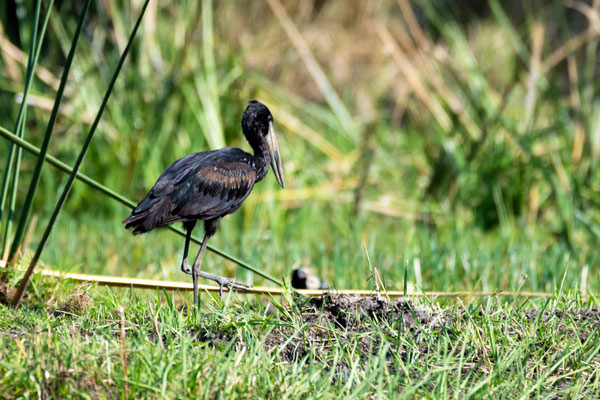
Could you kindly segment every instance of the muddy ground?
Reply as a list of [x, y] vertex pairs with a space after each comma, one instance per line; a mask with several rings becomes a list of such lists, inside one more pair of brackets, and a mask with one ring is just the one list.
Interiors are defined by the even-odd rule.
[[[409, 335], [444, 330], [450, 321], [442, 310], [428, 307], [415, 306], [410, 300], [402, 299], [391, 301], [374, 297], [359, 297], [344, 295], [327, 295], [298, 302], [292, 309], [279, 316], [282, 323], [273, 328], [268, 334], [264, 342], [267, 350], [279, 349], [281, 362], [294, 362], [300, 360], [309, 353], [324, 362], [333, 354], [333, 347], [358, 346], [361, 354], [365, 357], [378, 353], [380, 347], [383, 342], [383, 332], [387, 336], [386, 341], [400, 333]], [[201, 331], [198, 335], [199, 340], [219, 346], [235, 341], [235, 346], [244, 346], [240, 338], [234, 336], [227, 331]], [[392, 351], [397, 350], [397, 345], [392, 344]]]

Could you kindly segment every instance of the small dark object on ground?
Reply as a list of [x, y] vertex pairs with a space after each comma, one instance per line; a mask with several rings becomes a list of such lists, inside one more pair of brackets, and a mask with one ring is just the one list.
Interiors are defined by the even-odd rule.
[[[254, 152], [254, 156], [239, 149], [227, 147], [213, 151], [207, 151], [191, 154], [180, 159], [169, 165], [146, 196], [123, 222], [126, 228], [133, 228], [133, 234], [137, 235], [176, 222], [182, 222], [187, 231], [181, 268], [184, 273], [192, 274], [194, 289], [194, 304], [198, 303], [198, 278], [202, 277], [217, 282], [222, 290], [223, 286], [245, 289], [250, 286], [230, 278], [226, 278], [201, 271], [201, 264], [208, 240], [216, 231], [222, 217], [235, 212], [251, 192], [254, 185], [265, 177], [271, 165], [279, 184], [284, 187], [283, 171], [273, 124], [273, 118], [267, 107], [256, 100], [251, 100], [244, 112], [242, 119], [242, 130]], [[204, 221], [205, 235], [200, 249], [192, 268], [188, 263], [187, 258], [192, 231], [198, 220]]]
[[317, 276], [313, 270], [306, 267], [302, 267], [297, 269], [293, 270], [291, 277], [291, 284], [293, 288], [300, 289], [327, 289], [328, 285], [326, 281]]

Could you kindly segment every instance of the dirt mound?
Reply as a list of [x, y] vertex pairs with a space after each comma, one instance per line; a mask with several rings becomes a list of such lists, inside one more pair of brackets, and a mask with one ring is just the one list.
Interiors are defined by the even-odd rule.
[[56, 307], [49, 307], [46, 309], [49, 314], [55, 317], [84, 315], [94, 303], [93, 299], [89, 295], [86, 290], [86, 286], [80, 285], [62, 302]]
[[[423, 345], [424, 352], [427, 345], [423, 339], [425, 334], [442, 334], [450, 325], [450, 321], [445, 312], [437, 308], [420, 306], [415, 306], [412, 301], [405, 299], [390, 301], [373, 297], [360, 297], [345, 295], [326, 294], [322, 296], [308, 299], [297, 298], [293, 307], [278, 314], [279, 321], [267, 335], [263, 344], [268, 352], [277, 351], [279, 355], [278, 359], [284, 362], [295, 362], [310, 354], [312, 361], [330, 365], [335, 349], [346, 348], [358, 348], [363, 359], [367, 359], [379, 352], [382, 346], [387, 346], [388, 354], [405, 354], [405, 350], [400, 343], [398, 335], [409, 335]], [[234, 348], [244, 345], [234, 331], [208, 329], [197, 332], [197, 340], [219, 346], [233, 342]], [[347, 360], [338, 360], [336, 368], [347, 368]]]
[[8, 305], [12, 301], [15, 291], [15, 289], [11, 287], [11, 286], [4, 282], [0, 281], [0, 304]]
[[392, 302], [383, 298], [350, 296], [344, 295], [326, 295], [321, 297], [311, 298], [308, 303], [308, 307], [303, 310], [306, 322], [314, 322], [316, 316], [320, 322], [324, 318], [338, 327], [354, 331], [360, 331], [364, 326], [363, 321], [367, 318], [393, 325], [401, 324], [402, 328], [407, 329], [425, 328], [432, 329], [440, 329], [445, 322], [441, 311], [431, 308], [417, 307], [408, 299], [398, 299]]
[[547, 310], [542, 313], [538, 310], [531, 310], [526, 313], [526, 318], [530, 320], [540, 318], [541, 321], [546, 322], [553, 318], [557, 318], [562, 319], [567, 318], [581, 322], [588, 322], [592, 324], [596, 327], [600, 327], [600, 310], [596, 309], [586, 309], [566, 310], [559, 309], [552, 311]]
[[449, 324], [444, 314], [440, 309], [415, 306], [410, 300], [400, 299], [393, 301], [371, 297], [361, 297], [328, 294], [321, 297], [312, 298], [298, 307], [296, 316], [302, 318], [303, 330], [283, 326], [273, 329], [269, 334], [264, 345], [270, 350], [279, 349], [281, 358], [287, 362], [294, 362], [309, 354], [320, 362], [329, 363], [335, 348], [357, 346], [365, 359], [378, 352], [383, 344], [389, 347], [389, 352], [404, 353], [404, 349], [399, 348], [399, 341], [394, 340], [400, 331], [404, 335], [411, 335], [419, 341], [424, 333], [440, 332]]
[[557, 309], [552, 311], [547, 310], [543, 311], [537, 310], [530, 310], [525, 315], [526, 319], [530, 321], [539, 319], [540, 323], [547, 324], [552, 323], [555, 318], [557, 320], [556, 329], [560, 332], [567, 330], [572, 334], [578, 336], [583, 341], [587, 340], [590, 335], [600, 329], [600, 310], [596, 309], [573, 309], [567, 310], [561, 309]]

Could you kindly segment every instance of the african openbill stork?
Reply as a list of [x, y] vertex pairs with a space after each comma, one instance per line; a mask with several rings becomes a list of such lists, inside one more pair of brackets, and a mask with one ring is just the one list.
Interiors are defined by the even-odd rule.
[[[181, 222], [187, 231], [181, 268], [184, 273], [192, 274], [194, 291], [194, 304], [198, 303], [198, 276], [217, 282], [222, 292], [224, 286], [232, 288], [246, 288], [250, 286], [230, 278], [227, 278], [201, 271], [201, 264], [209, 238], [214, 235], [222, 217], [235, 212], [249, 195], [254, 185], [265, 177], [271, 165], [279, 184], [284, 187], [283, 171], [275, 133], [273, 127], [273, 117], [266, 106], [255, 100], [251, 100], [243, 114], [242, 121], [242, 131], [253, 150], [254, 156], [238, 148], [227, 147], [217, 150], [200, 152], [188, 155], [169, 165], [146, 196], [123, 222], [126, 228], [133, 228], [133, 236], [176, 222]], [[190, 239], [197, 220], [204, 220], [205, 234], [199, 252], [191, 269], [187, 261]]]

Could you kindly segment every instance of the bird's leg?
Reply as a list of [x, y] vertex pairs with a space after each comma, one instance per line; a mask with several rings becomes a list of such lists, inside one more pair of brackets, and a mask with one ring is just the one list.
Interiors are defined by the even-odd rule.
[[198, 288], [197, 278], [200, 277], [214, 281], [219, 285], [220, 291], [220, 296], [222, 296], [223, 287], [242, 290], [250, 288], [251, 286], [231, 278], [222, 277], [217, 275], [201, 271], [201, 264], [210, 234], [206, 234], [203, 240], [202, 245], [193, 266], [192, 275], [194, 279], [194, 303], [197, 304]]
[[196, 222], [194, 221], [190, 222], [184, 223], [184, 228], [187, 230], [183, 258], [181, 267], [181, 271], [187, 274], [192, 274], [192, 269], [188, 263], [187, 259], [188, 257], [189, 246], [192, 232]]
[[207, 234], [205, 234], [202, 244], [193, 266], [192, 273], [193, 280], [194, 300], [194, 305], [198, 306], [198, 296], [199, 292], [198, 285], [198, 277], [201, 276], [201, 265], [205, 250], [210, 236]]

